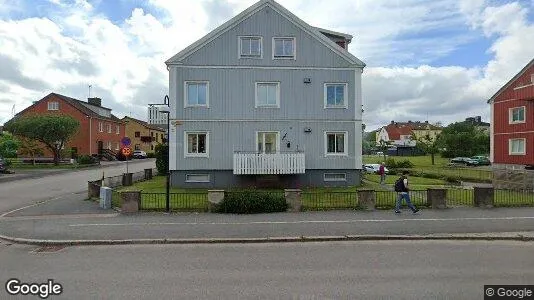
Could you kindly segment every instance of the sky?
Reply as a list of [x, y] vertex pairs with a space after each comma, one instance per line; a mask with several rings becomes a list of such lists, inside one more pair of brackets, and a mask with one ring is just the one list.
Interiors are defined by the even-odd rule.
[[[426, 121], [447, 124], [478, 115], [489, 122], [489, 98], [534, 58], [534, 0], [278, 0], [281, 4], [310, 25], [350, 34], [355, 36], [348, 50], [367, 64], [363, 74], [364, 122], [369, 130], [381, 127], [392, 121]], [[49, 93], [54, 92], [82, 100], [90, 96], [102, 98], [103, 105], [112, 109], [119, 118], [126, 115], [147, 120], [147, 103], [160, 103], [168, 92], [168, 73], [164, 61], [257, 1], [249, 0], [0, 0], [0, 124]]]

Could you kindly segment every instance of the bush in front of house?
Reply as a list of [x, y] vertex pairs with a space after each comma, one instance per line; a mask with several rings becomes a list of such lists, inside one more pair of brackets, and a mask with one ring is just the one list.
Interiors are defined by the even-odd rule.
[[156, 156], [156, 154], [152, 152], [148, 153], [147, 154], [147, 158], [155, 158]]
[[168, 145], [160, 144], [159, 144], [155, 147], [156, 167], [159, 175], [163, 175], [167, 174], [169, 168], [168, 153], [169, 153], [168, 149]]
[[288, 209], [288, 205], [283, 195], [266, 192], [260, 192], [250, 190], [252, 191], [226, 192], [223, 200], [218, 205], [215, 210], [215, 212], [222, 213], [249, 214], [283, 212]]
[[83, 165], [92, 164], [98, 162], [95, 160], [97, 159], [93, 157], [88, 155], [80, 155], [77, 159], [78, 164]]

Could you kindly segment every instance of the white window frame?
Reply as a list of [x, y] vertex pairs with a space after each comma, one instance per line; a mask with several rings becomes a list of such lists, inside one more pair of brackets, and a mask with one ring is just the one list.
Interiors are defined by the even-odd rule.
[[[184, 157], [187, 158], [209, 158], [209, 131], [185, 131], [184, 134]], [[206, 153], [188, 153], [188, 135], [190, 135], [191, 134], [204, 134], [206, 135], [206, 139], [205, 143]]]
[[59, 110], [59, 102], [57, 101], [50, 101], [47, 103], [48, 107], [47, 107], [49, 111], [54, 111]]
[[[209, 108], [209, 81], [194, 81], [188, 80], [190, 81], [184, 81], [184, 108], [195, 107], [202, 107]], [[188, 99], [188, 84], [206, 84], [206, 104], [189, 104]]]
[[120, 133], [120, 126], [118, 125], [116, 125], [116, 134], [119, 135]]
[[[515, 107], [509, 108], [509, 124], [518, 124], [525, 123], [526, 121], [526, 106], [518, 106], [520, 107]], [[513, 121], [513, 111], [517, 109], [523, 109], [523, 120]]]
[[107, 131], [108, 133], [112, 133], [112, 125], [109, 123], [105, 124], [107, 125]]
[[[185, 177], [185, 182], [192, 183], [209, 183], [211, 178], [210, 174], [186, 174]], [[205, 176], [208, 178], [205, 180], [191, 180], [187, 178], [190, 176]]]
[[[260, 153], [258, 145], [258, 138], [260, 133], [267, 134], [272, 133], [276, 134], [276, 152], [274, 153], [280, 153], [280, 131], [256, 131], [255, 134], [255, 140], [254, 138], [255, 146], [255, 151], [258, 153]], [[264, 139], [262, 142], [263, 142], [264, 148], [262, 153], [265, 153], [265, 138]], [[266, 153], [267, 154], [272, 154], [270, 153]]]
[[99, 122], [98, 125], [99, 132], [103, 132], [103, 122]]
[[[241, 59], [263, 59], [263, 48], [264, 50], [263, 43], [263, 37], [261, 36], [255, 36], [249, 35], [251, 36], [238, 36], [238, 58]], [[249, 55], [243, 54], [241, 53], [242, 47], [242, 43], [243, 39], [259, 39], [260, 43], [260, 54], [258, 55]]]
[[[325, 182], [346, 182], [347, 180], [347, 174], [345, 173], [324, 173], [323, 178]], [[337, 175], [342, 175], [343, 177], [342, 179], [334, 178], [327, 178], [327, 175], [333, 176], [333, 177]]]
[[534, 84], [534, 73], [532, 74], [531, 75], [531, 84]]
[[115, 149], [116, 151], [120, 150], [120, 142], [116, 142], [116, 146]]
[[[348, 107], [348, 83], [343, 83], [329, 82], [324, 84], [324, 109], [347, 109]], [[344, 94], [343, 105], [328, 105], [327, 100], [327, 90], [328, 86], [342, 86], [340, 85], [344, 86]]]
[[[291, 37], [277, 36], [272, 38], [272, 59], [275, 60], [296, 60], [297, 56], [297, 52], [296, 37]], [[286, 39], [284, 40], [291, 39], [293, 40], [293, 56], [276, 56], [275, 53], [275, 44], [276, 40], [283, 40]]]
[[[280, 82], [256, 82], [255, 85], [255, 108], [280, 108]], [[258, 101], [258, 86], [262, 84], [276, 84], [276, 104], [274, 105], [267, 105], [259, 104]]]
[[112, 148], [112, 143], [113, 142], [109, 141], [108, 140], [106, 149], [111, 150]]
[[[526, 138], [516, 138], [514, 139], [509, 139], [509, 155], [526, 155]], [[514, 152], [512, 151], [513, 147], [512, 146], [514, 141], [523, 141], [523, 151], [521, 152]]]
[[[348, 156], [348, 131], [325, 131], [324, 134], [324, 150], [325, 156]], [[330, 135], [331, 134], [343, 134], [344, 136], [344, 152], [342, 153], [329, 153], [328, 150], [328, 135]]]

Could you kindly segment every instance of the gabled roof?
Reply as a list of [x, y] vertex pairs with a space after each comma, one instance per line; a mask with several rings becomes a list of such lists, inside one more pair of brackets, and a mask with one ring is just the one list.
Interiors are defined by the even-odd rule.
[[491, 103], [505, 90], [509, 87], [520, 77], [531, 67], [534, 65], [534, 57], [525, 67], [510, 80], [490, 98], [487, 102], [487, 103]]
[[330, 30], [322, 28], [316, 27], [312, 27], [314, 28], [320, 32], [323, 33], [344, 38], [350, 41], [353, 39], [353, 36], [348, 34], [343, 33]]
[[390, 124], [384, 127], [384, 128], [387, 132], [390, 140], [400, 140], [400, 136], [403, 135], [412, 135], [412, 129], [408, 126], [404, 125], [400, 125]]
[[[90, 103], [84, 102], [80, 100], [55, 93], [51, 93], [36, 102], [39, 102], [49, 98], [50, 97], [56, 97], [62, 100], [84, 114], [88, 116], [105, 120], [110, 120], [116, 122], [121, 122], [121, 120], [111, 113], [111, 118], [102, 116], [88, 108], [84, 105], [91, 105]], [[21, 115], [35, 105], [35, 103], [16, 114], [17, 116]], [[112, 110], [111, 109], [104, 107], [100, 107], [108, 110]]]
[[309, 25], [285, 8], [273, 0], [260, 0], [239, 14], [215, 29], [194, 43], [184, 49], [169, 59], [165, 62], [167, 65], [176, 64], [181, 64], [182, 61], [207, 44], [242, 22], [260, 10], [267, 6], [272, 8], [297, 26], [309, 34], [321, 43], [339, 55], [354, 66], [364, 68], [365, 64], [349, 52], [339, 46], [319, 31], [324, 29], [318, 29]]
[[159, 127], [151, 125], [144, 121], [134, 118], [126, 116], [121, 119], [124, 122], [128, 120], [131, 120], [138, 123], [143, 126], [149, 129], [158, 131], [165, 132], [165, 130]]

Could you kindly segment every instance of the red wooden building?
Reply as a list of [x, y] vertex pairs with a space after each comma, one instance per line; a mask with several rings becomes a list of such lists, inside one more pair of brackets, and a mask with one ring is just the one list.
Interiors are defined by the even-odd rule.
[[534, 58], [515, 76], [494, 95], [488, 102], [491, 106], [491, 145], [490, 152], [491, 160], [497, 167], [501, 166], [517, 168], [522, 168], [526, 166], [534, 166]]
[[[76, 119], [81, 123], [78, 131], [65, 147], [66, 150], [71, 150], [76, 155], [93, 155], [100, 154], [110, 158], [119, 150], [121, 138], [125, 136], [125, 126], [123, 122], [111, 113], [111, 109], [102, 106], [101, 98], [89, 98], [87, 102], [82, 101], [55, 93], [51, 93], [27, 108], [17, 114], [17, 116], [23, 116], [47, 113], [68, 115]], [[45, 157], [52, 157], [52, 153], [44, 149]]]

